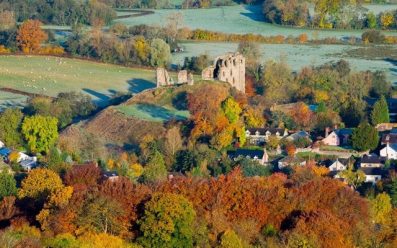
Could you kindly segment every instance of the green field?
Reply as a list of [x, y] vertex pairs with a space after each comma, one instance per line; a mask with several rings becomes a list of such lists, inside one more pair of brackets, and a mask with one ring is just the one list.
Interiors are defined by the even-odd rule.
[[[92, 62], [83, 60], [52, 57], [36, 56], [0, 56], [0, 87], [6, 87], [15, 89], [26, 92], [55, 96], [61, 92], [75, 91], [85, 93], [91, 96], [95, 102], [101, 105], [105, 105], [112, 96], [119, 92], [125, 92], [138, 93], [146, 89], [155, 87], [155, 72], [151, 70], [141, 69], [136, 69], [113, 65]], [[1, 100], [7, 99], [8, 95], [0, 96]]]
[[121, 112], [127, 116], [132, 116], [140, 119], [149, 121], [160, 122], [167, 121], [173, 119], [180, 120], [189, 119], [189, 111], [185, 110], [176, 110], [175, 108], [169, 107], [159, 106], [151, 104], [137, 103], [138, 104], [127, 105], [123, 105], [117, 106], [117, 110]]
[[[291, 35], [296, 36], [303, 33], [307, 33], [309, 37], [314, 35], [320, 38], [331, 37], [361, 36], [362, 30], [317, 30], [302, 28], [284, 27], [271, 24], [264, 22], [264, 18], [262, 12], [262, 7], [259, 5], [254, 6], [242, 5], [236, 5], [206, 9], [184, 9], [182, 10], [168, 9], [155, 10], [155, 14], [147, 16], [129, 18], [116, 20], [115, 22], [119, 22], [131, 26], [142, 24], [156, 25], [163, 26], [168, 16], [177, 12], [183, 13], [184, 21], [184, 26], [194, 29], [205, 29], [218, 32], [243, 34], [250, 33], [260, 34], [265, 36], [280, 35], [288, 36]], [[397, 9], [397, 5], [372, 5], [367, 7], [375, 12], [385, 9]], [[397, 35], [397, 31], [387, 32], [391, 35]]]

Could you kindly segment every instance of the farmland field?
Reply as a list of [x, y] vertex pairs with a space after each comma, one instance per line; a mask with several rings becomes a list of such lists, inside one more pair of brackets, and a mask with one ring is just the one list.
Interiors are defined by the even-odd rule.
[[[54, 96], [61, 92], [75, 91], [85, 93], [91, 96], [96, 103], [103, 105], [107, 103], [110, 98], [118, 92], [126, 92], [137, 93], [143, 90], [154, 87], [155, 74], [152, 70], [129, 68], [120, 66], [98, 63], [75, 59], [70, 59], [53, 57], [33, 56], [0, 56], [0, 87], [7, 87], [26, 92]], [[9, 100], [10, 94], [1, 92], [0, 96], [0, 100], [4, 101]], [[17, 102], [23, 101], [27, 97], [15, 97]]]
[[[222, 7], [206, 9], [186, 9], [182, 10], [168, 9], [155, 10], [155, 14], [147, 16], [129, 18], [116, 20], [115, 22], [119, 22], [128, 26], [132, 26], [140, 24], [161, 25], [165, 23], [167, 16], [176, 12], [182, 13], [184, 18], [184, 25], [192, 29], [198, 28], [227, 33], [236, 33], [240, 34], [251, 33], [260, 34], [265, 36], [280, 35], [288, 36], [291, 35], [296, 36], [303, 33], [309, 34], [309, 37], [318, 36], [319, 38], [332, 37], [342, 38], [348, 36], [361, 36], [362, 30], [316, 30], [304, 28], [285, 27], [266, 23], [265, 24], [261, 6], [234, 5]], [[385, 9], [397, 9], [397, 5], [371, 5], [367, 7], [375, 12]], [[397, 31], [387, 32], [391, 35], [397, 35]]]
[[[271, 60], [278, 60], [281, 58], [285, 59], [286, 61], [293, 70], [298, 70], [305, 66], [314, 65], [320, 65], [327, 62], [343, 59], [347, 60], [351, 65], [353, 70], [371, 70], [373, 71], [378, 70], [385, 71], [393, 84], [397, 84], [397, 66], [389, 61], [381, 60], [371, 60], [360, 58], [347, 57], [346, 52], [357, 47], [358, 46], [342, 45], [302, 45], [280, 44], [261, 44], [262, 55], [261, 58], [262, 61]], [[173, 54], [173, 64], [182, 64], [185, 57], [197, 56], [201, 54], [208, 54], [212, 59], [227, 52], [233, 52], [237, 50], [238, 43], [225, 43], [203, 42], [189, 42], [180, 44], [185, 48], [185, 52], [177, 53]]]

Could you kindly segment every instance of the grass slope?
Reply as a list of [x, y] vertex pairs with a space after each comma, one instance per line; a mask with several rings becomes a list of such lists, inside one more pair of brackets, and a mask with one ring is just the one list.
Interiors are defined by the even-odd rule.
[[[118, 92], [127, 92], [138, 93], [146, 89], [155, 87], [155, 72], [151, 70], [141, 69], [136, 69], [113, 65], [97, 63], [83, 60], [52, 57], [34, 56], [0, 56], [0, 87], [7, 87], [31, 93], [35, 93], [54, 96], [61, 92], [76, 91], [88, 94], [99, 104], [106, 104], [110, 97]], [[6, 99], [9, 93], [5, 94], [1, 93], [0, 99]]]

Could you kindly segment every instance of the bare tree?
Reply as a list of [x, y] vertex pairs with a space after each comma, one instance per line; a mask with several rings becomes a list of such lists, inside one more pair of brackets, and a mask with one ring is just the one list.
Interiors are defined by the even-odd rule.
[[166, 146], [166, 150], [169, 155], [174, 156], [178, 150], [180, 150], [182, 147], [183, 141], [181, 136], [179, 127], [177, 126], [175, 126], [173, 127], [167, 131], [166, 136], [166, 143], [165, 141]]

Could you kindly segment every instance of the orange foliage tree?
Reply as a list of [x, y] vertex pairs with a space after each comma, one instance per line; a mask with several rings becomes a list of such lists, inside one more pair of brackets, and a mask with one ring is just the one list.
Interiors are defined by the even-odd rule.
[[17, 42], [22, 51], [23, 52], [28, 54], [33, 53], [39, 52], [41, 44], [48, 39], [48, 36], [41, 28], [42, 23], [40, 21], [36, 20], [29, 20], [22, 23], [22, 24], [19, 28], [17, 34]]

